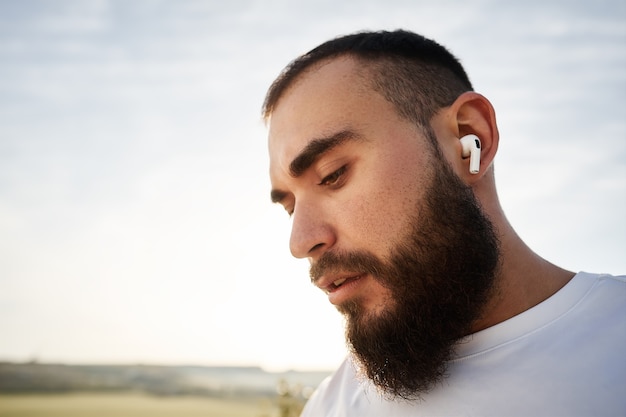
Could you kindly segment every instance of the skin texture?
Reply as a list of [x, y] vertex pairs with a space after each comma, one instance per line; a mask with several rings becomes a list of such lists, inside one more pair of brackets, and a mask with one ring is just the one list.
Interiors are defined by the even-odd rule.
[[[374, 312], [363, 309], [359, 297], [342, 297], [350, 301], [339, 303], [338, 308], [346, 317], [346, 335], [348, 343], [363, 372], [384, 392], [393, 396], [411, 399], [428, 390], [443, 377], [457, 340], [467, 334], [472, 324], [480, 315], [487, 299], [497, 290], [495, 279], [499, 255], [498, 242], [492, 225], [482, 212], [471, 190], [456, 177], [442, 160], [437, 158], [433, 181], [429, 183], [423, 199], [415, 210], [420, 216], [410, 216], [402, 242], [394, 247], [390, 261], [383, 261], [371, 254], [361, 250], [325, 252], [311, 267], [311, 277], [317, 279], [338, 271], [356, 271], [362, 275], [369, 275], [392, 293], [383, 308]], [[348, 283], [344, 283], [337, 291], [343, 291]]]
[[[356, 303], [360, 313], [371, 317], [389, 317], [398, 299], [391, 287], [376, 277], [376, 270], [363, 274], [348, 267], [316, 268], [327, 253], [365, 252], [386, 264], [392, 261], [396, 248], [404, 242], [412, 226], [411, 219], [428, 218], [423, 204], [441, 162], [422, 129], [398, 115], [393, 105], [370, 87], [366, 71], [354, 59], [343, 56], [318, 63], [300, 75], [279, 100], [269, 120], [269, 145], [272, 198], [290, 212], [293, 222], [289, 248], [295, 257], [310, 259], [315, 284], [329, 292], [329, 300], [341, 310]], [[500, 245], [498, 270], [492, 277], [499, 290], [481, 302], [480, 314], [457, 337], [486, 328], [514, 316], [548, 298], [569, 281], [574, 274], [554, 266], [533, 253], [520, 239], [507, 221], [498, 201], [492, 167], [499, 140], [494, 111], [488, 100], [476, 92], [463, 93], [451, 106], [442, 109], [432, 118], [430, 128], [437, 140], [441, 155], [453, 176], [472, 191], [485, 217], [491, 221]], [[469, 160], [463, 158], [459, 138], [467, 134], [475, 134], [482, 140], [481, 171], [475, 175], [469, 173]], [[338, 291], [334, 291], [333, 281], [345, 278], [349, 280]]]
[[[406, 214], [414, 210], [416, 200], [421, 197], [425, 183], [424, 175], [415, 175], [430, 164], [431, 155], [420, 148], [427, 145], [416, 127], [400, 118], [389, 103], [379, 95], [365, 89], [364, 85], [352, 85], [350, 94], [333, 93], [349, 85], [350, 71], [329, 77], [316, 77], [298, 84], [297, 95], [292, 88], [281, 100], [270, 120], [270, 169], [273, 188], [286, 191], [288, 195], [281, 202], [292, 215], [291, 252], [296, 258], [309, 258], [312, 262], [330, 248], [337, 250], [359, 248], [367, 250], [384, 259], [388, 259], [393, 245], [406, 226]], [[289, 165], [295, 156], [313, 139], [328, 137], [343, 131], [353, 131], [363, 136], [361, 140], [350, 141], [327, 155], [299, 178], [293, 178], [289, 171]], [[368, 282], [363, 289], [363, 302], [373, 309], [383, 307], [388, 292], [375, 282]], [[350, 185], [337, 192], [331, 187], [317, 186], [322, 179], [345, 164], [350, 165], [344, 179]], [[335, 71], [331, 66], [324, 66], [321, 70]]]

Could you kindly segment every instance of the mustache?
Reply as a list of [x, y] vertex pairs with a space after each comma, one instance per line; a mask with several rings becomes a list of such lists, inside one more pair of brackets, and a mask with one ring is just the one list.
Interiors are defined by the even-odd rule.
[[366, 251], [328, 252], [323, 254], [318, 260], [311, 264], [309, 274], [312, 284], [316, 282], [323, 276], [329, 274], [343, 272], [352, 272], [362, 274], [369, 274], [375, 277], [379, 277], [385, 273], [386, 268], [385, 264], [374, 255]]

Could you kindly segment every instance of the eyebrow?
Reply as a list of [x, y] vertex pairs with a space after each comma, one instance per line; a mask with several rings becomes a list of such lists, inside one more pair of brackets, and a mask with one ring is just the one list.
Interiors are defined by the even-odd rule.
[[[358, 141], [362, 140], [362, 136], [351, 130], [343, 130], [329, 136], [311, 140], [297, 156], [292, 161], [289, 166], [289, 170], [290, 174], [293, 178], [297, 178], [303, 175], [314, 163], [331, 150], [349, 141]], [[281, 201], [289, 194], [280, 190], [273, 189], [271, 192], [271, 198], [272, 202], [277, 203]]]

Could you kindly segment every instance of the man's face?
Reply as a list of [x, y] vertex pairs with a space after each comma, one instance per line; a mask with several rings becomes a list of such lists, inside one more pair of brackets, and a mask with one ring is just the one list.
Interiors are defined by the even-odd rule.
[[348, 342], [368, 377], [389, 394], [412, 397], [430, 388], [443, 374], [455, 341], [469, 332], [472, 322], [477, 319], [491, 291], [498, 257], [497, 241], [488, 221], [483, 215], [472, 193], [435, 154], [429, 140], [434, 139], [432, 131], [424, 132], [398, 116], [392, 105], [368, 87], [365, 79], [355, 76], [355, 62], [347, 59], [332, 61], [303, 76], [281, 99], [271, 118], [269, 144], [272, 197], [292, 214], [293, 224], [290, 246], [294, 256], [310, 258], [312, 281], [328, 293], [329, 299], [346, 317]]
[[[345, 252], [357, 249], [369, 252], [381, 259], [389, 260], [395, 246], [407, 232], [407, 216], [416, 214], [415, 209], [427, 186], [433, 158], [424, 137], [414, 125], [399, 117], [390, 103], [369, 88], [365, 80], [353, 76], [356, 66], [352, 60], [337, 59], [304, 76], [283, 95], [271, 117], [269, 125], [269, 146], [272, 198], [283, 205], [293, 220], [289, 249], [295, 257], [309, 259], [312, 264], [326, 252]], [[369, 311], [376, 311], [389, 303], [390, 293], [371, 276], [354, 275], [360, 271], [342, 269], [328, 272], [315, 283], [328, 293], [329, 301], [338, 306], [356, 299]], [[300, 172], [292, 173], [293, 164]]]

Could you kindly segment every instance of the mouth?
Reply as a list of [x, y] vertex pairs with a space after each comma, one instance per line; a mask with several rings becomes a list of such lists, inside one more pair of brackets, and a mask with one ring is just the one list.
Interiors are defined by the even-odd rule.
[[360, 275], [348, 276], [336, 279], [328, 284], [321, 286], [322, 290], [328, 294], [332, 293], [336, 291], [340, 288], [349, 284], [363, 277], [363, 274]]

